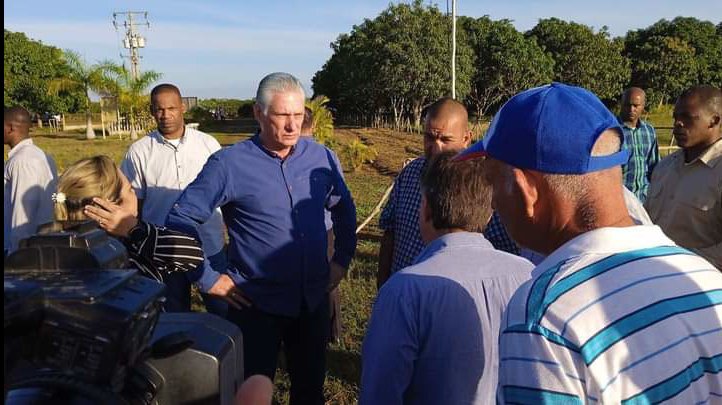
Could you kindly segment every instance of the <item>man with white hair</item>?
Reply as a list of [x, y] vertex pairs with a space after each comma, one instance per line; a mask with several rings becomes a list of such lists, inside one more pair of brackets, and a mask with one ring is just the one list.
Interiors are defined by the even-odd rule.
[[665, 401], [688, 404], [719, 402], [722, 386], [722, 275], [706, 259], [678, 246], [656, 226], [635, 225], [624, 205], [621, 165], [627, 161], [627, 151], [620, 151], [622, 131], [618, 122], [594, 94], [581, 88], [555, 83], [516, 94], [500, 109], [483, 141], [464, 152], [466, 156], [485, 153], [490, 161], [489, 179], [493, 184], [493, 203], [513, 238], [522, 245], [549, 256], [532, 271], [532, 279], [518, 289], [507, 308], [500, 338], [499, 396], [502, 403], [530, 404], [547, 403], [657, 403]]
[[[272, 73], [259, 83], [254, 113], [261, 129], [254, 137], [224, 149], [211, 156], [200, 174], [173, 206], [166, 222], [167, 226], [197, 236], [199, 226], [210, 218], [217, 207], [221, 207], [230, 237], [227, 274], [218, 274], [206, 266], [198, 276], [201, 289], [224, 298], [231, 304], [227, 318], [239, 326], [243, 332], [245, 377], [261, 374], [274, 379], [279, 349], [283, 343], [291, 384], [291, 404], [323, 404], [323, 385], [325, 378], [325, 352], [329, 331], [328, 323], [329, 311], [328, 292], [337, 286], [345, 274], [356, 248], [356, 216], [354, 204], [339, 167], [327, 149], [313, 140], [300, 136], [304, 113], [304, 92], [299, 80], [287, 73]], [[324, 209], [331, 211], [335, 240], [334, 253], [330, 263], [327, 257], [327, 234], [324, 222]]]

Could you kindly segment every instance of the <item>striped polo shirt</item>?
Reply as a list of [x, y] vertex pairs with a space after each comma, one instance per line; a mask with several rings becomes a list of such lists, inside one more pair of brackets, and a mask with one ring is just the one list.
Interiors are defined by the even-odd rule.
[[602, 228], [580, 235], [560, 247], [535, 268], [532, 279], [515, 292], [505, 315], [505, 326], [500, 338], [500, 370], [498, 395], [502, 403], [589, 403], [640, 404], [664, 402], [691, 404], [722, 403], [722, 274], [704, 259], [676, 245], [656, 226], [636, 226], [624, 228]]

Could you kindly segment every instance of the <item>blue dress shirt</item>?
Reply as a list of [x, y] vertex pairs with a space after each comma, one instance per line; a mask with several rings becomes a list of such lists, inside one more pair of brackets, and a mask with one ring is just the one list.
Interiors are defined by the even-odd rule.
[[525, 259], [494, 249], [481, 233], [458, 232], [444, 235], [433, 241], [421, 252], [414, 265], [402, 270], [389, 279], [381, 289], [375, 304], [362, 349], [362, 372], [360, 404], [493, 404], [496, 392], [498, 362], [498, 340], [503, 312], [516, 289], [529, 278], [533, 265]]
[[[166, 220], [166, 226], [196, 236], [198, 226], [210, 218], [216, 206], [221, 208], [230, 239], [228, 253], [229, 267], [227, 272], [237, 285], [252, 301], [255, 307], [271, 314], [297, 316], [304, 305], [311, 311], [319, 304], [326, 293], [329, 277], [329, 266], [327, 258], [327, 233], [324, 221], [324, 210], [328, 209], [332, 216], [335, 241], [333, 261], [347, 268], [355, 252], [356, 244], [356, 211], [351, 195], [343, 179], [341, 171], [330, 150], [312, 140], [301, 138], [287, 157], [282, 159], [261, 145], [260, 137], [256, 135], [250, 139], [221, 150], [212, 155], [195, 181], [188, 186], [171, 210]], [[204, 292], [210, 289], [221, 275], [204, 265], [200, 272], [192, 277]]]

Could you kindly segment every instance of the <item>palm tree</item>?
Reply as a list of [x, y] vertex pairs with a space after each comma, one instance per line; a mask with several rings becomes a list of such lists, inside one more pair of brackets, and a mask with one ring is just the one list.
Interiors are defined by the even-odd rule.
[[327, 96], [319, 95], [313, 99], [305, 101], [305, 106], [311, 110], [313, 118], [312, 126], [313, 134], [317, 141], [329, 147], [335, 146], [333, 116], [330, 110], [326, 106], [330, 100]]
[[108, 84], [105, 74], [105, 68], [103, 64], [88, 65], [78, 52], [70, 50], [65, 50], [63, 56], [68, 66], [68, 70], [66, 76], [51, 80], [49, 84], [49, 93], [56, 95], [60, 92], [69, 91], [83, 91], [85, 95], [86, 125], [86, 139], [94, 139], [96, 136], [92, 124], [92, 117], [90, 109], [90, 91], [101, 93], [107, 88]]
[[102, 63], [108, 79], [113, 83], [110, 90], [118, 99], [119, 105], [126, 107], [129, 113], [129, 119], [131, 128], [130, 137], [134, 140], [138, 138], [137, 132], [135, 126], [135, 109], [143, 104], [147, 97], [146, 91], [148, 87], [162, 77], [161, 73], [153, 71], [148, 71], [142, 72], [136, 79], [132, 74], [125, 66], [121, 66], [109, 61]]

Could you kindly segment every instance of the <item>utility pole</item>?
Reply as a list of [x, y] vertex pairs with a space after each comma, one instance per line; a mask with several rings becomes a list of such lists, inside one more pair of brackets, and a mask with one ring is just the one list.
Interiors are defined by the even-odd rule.
[[[150, 25], [147, 17], [148, 13], [144, 11], [126, 11], [122, 12], [113, 12], [113, 24], [116, 31], [122, 26], [125, 30], [125, 36], [123, 40], [123, 47], [129, 50], [129, 55], [120, 54], [121, 58], [126, 58], [130, 59], [131, 67], [131, 74], [134, 79], [139, 78], [139, 64], [140, 60], [139, 49], [145, 47], [145, 38], [138, 33], [137, 28], [141, 26], [145, 26], [149, 29]], [[118, 16], [124, 16], [125, 18], [122, 24], [118, 23]], [[134, 20], [134, 16], [145, 21], [139, 23]]]
[[451, 62], [452, 84], [452, 99], [456, 99], [456, 93], [455, 86], [456, 74], [455, 70], [456, 64], [456, 1], [452, 0], [452, 51]]

